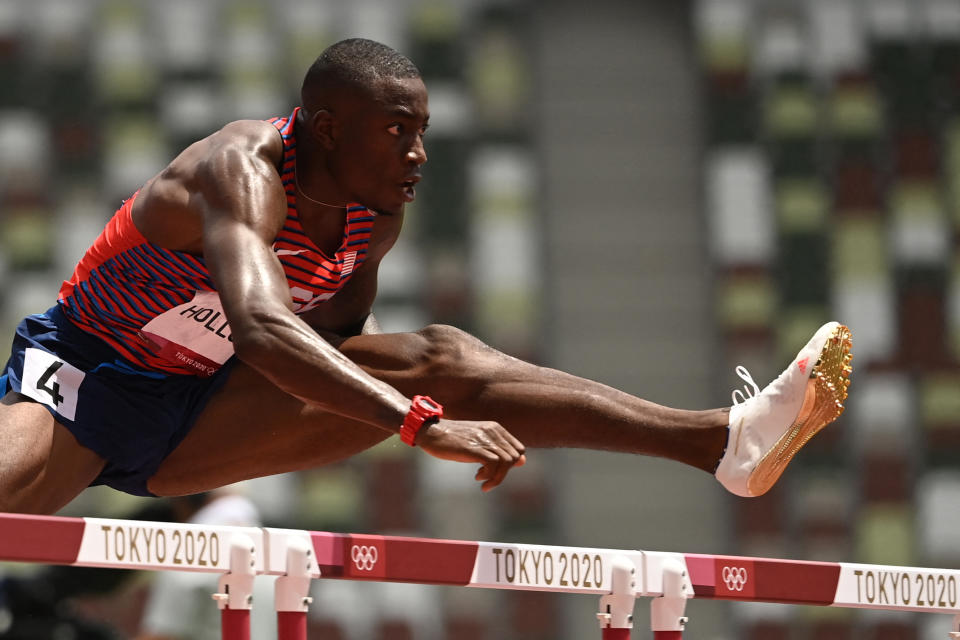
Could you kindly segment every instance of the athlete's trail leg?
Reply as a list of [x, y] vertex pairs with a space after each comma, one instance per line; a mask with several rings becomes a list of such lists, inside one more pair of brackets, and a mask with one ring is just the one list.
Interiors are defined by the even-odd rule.
[[12, 392], [0, 401], [0, 492], [0, 512], [51, 514], [62, 507], [87, 487], [103, 468], [104, 461], [92, 451], [80, 445], [69, 431], [55, 421], [51, 415], [43, 406]]

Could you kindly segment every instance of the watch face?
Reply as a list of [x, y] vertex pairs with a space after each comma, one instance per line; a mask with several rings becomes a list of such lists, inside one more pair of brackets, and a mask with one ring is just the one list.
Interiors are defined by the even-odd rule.
[[439, 404], [438, 405], [427, 398], [421, 397], [419, 400], [419, 404], [423, 406], [426, 409], [432, 412], [436, 412], [440, 410]]

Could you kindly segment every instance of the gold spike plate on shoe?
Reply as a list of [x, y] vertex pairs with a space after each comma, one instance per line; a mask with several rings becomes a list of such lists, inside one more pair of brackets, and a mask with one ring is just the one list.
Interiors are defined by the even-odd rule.
[[747, 488], [751, 495], [758, 496], [767, 492], [776, 482], [796, 453], [815, 435], [842, 414], [850, 383], [852, 334], [846, 326], [840, 324], [832, 332], [821, 351], [818, 361], [811, 371], [803, 404], [793, 425], [784, 433], [776, 444], [761, 459], [748, 479]]

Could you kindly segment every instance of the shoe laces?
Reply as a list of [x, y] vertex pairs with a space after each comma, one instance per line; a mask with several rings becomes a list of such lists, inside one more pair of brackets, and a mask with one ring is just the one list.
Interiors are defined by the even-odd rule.
[[734, 406], [745, 403], [747, 400], [751, 399], [761, 392], [757, 384], [756, 384], [748, 370], [743, 365], [738, 365], [735, 369], [736, 374], [750, 386], [744, 385], [743, 392], [739, 389], [734, 389], [731, 395]]

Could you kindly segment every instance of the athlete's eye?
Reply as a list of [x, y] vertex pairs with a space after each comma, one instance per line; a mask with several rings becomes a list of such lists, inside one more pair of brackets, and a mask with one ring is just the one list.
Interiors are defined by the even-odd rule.
[[398, 136], [401, 134], [401, 130], [402, 128], [400, 124], [394, 124], [388, 127], [388, 131], [391, 135]]

